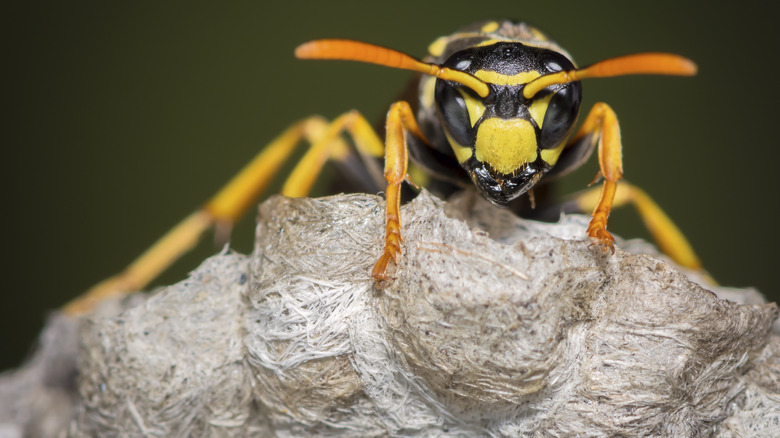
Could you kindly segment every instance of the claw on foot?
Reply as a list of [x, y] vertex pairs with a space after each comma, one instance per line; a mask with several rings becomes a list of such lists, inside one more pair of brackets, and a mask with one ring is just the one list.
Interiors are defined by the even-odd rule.
[[590, 246], [596, 245], [600, 247], [605, 252], [610, 251], [613, 255], [615, 252], [614, 241], [614, 237], [606, 229], [599, 227], [594, 227], [592, 226], [588, 228], [587, 235], [594, 241]]
[[397, 220], [391, 220], [387, 226], [387, 232], [384, 249], [382, 255], [373, 268], [371, 275], [377, 282], [391, 279], [386, 272], [390, 262], [397, 264], [401, 254], [401, 246], [402, 240], [400, 233], [400, 225]]
[[386, 246], [382, 255], [375, 265], [370, 276], [377, 282], [393, 279], [386, 272], [391, 261], [395, 265], [396, 265], [400, 256], [401, 250], [400, 245], [393, 242], [388, 242], [388, 245]]
[[372, 271], [371, 275], [373, 279], [377, 282], [388, 280], [390, 279], [386, 272], [388, 265], [392, 259], [394, 264], [395, 262], [394, 258], [392, 254], [386, 251], [383, 254], [375, 265]]

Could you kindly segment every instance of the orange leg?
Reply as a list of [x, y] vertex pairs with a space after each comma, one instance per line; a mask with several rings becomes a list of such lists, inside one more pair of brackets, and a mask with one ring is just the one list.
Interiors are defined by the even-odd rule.
[[386, 124], [385, 163], [385, 177], [387, 182], [386, 199], [386, 233], [383, 253], [374, 267], [371, 275], [377, 281], [390, 279], [386, 272], [389, 262], [397, 263], [401, 254], [401, 225], [400, 218], [401, 184], [407, 178], [408, 154], [406, 139], [407, 131], [425, 141], [408, 103], [400, 101], [393, 104], [388, 112]]
[[[702, 264], [691, 245], [677, 226], [649, 195], [639, 188], [624, 181], [618, 183], [613, 205], [615, 207], [619, 207], [629, 203], [633, 204], [661, 251], [670, 257], [679, 265], [692, 269], [702, 271]], [[590, 189], [575, 195], [574, 200], [579, 210], [586, 211], [593, 209], [601, 195], [596, 190]]]
[[246, 166], [199, 210], [189, 216], [174, 227], [120, 273], [95, 285], [84, 294], [66, 305], [63, 310], [68, 314], [81, 314], [89, 312], [98, 303], [106, 299], [142, 289], [196, 244], [204, 232], [216, 224], [228, 227], [240, 218], [270, 184], [283, 164], [290, 156], [303, 138], [311, 143], [311, 147], [287, 179], [281, 194], [293, 197], [307, 195], [326, 161], [345, 157], [350, 151], [341, 136], [345, 131], [351, 135], [357, 148], [363, 154], [380, 157], [383, 152], [382, 142], [365, 119], [356, 110], [340, 116], [330, 123], [319, 117], [311, 117], [295, 124], [269, 144]]
[[589, 133], [595, 133], [599, 136], [598, 145], [598, 155], [600, 170], [593, 182], [596, 182], [602, 176], [604, 181], [599, 198], [595, 205], [587, 232], [588, 236], [592, 238], [595, 243], [603, 247], [605, 251], [610, 250], [614, 253], [614, 238], [607, 230], [607, 220], [612, 207], [618, 180], [622, 177], [622, 152], [619, 125], [614, 111], [606, 104], [600, 102], [595, 105], [574, 138], [575, 140]]

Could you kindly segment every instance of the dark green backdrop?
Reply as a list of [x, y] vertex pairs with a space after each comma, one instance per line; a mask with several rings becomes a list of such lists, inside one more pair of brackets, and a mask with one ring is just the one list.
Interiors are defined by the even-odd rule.
[[[204, 201], [267, 141], [292, 121], [315, 112], [330, 117], [356, 107], [373, 120], [380, 116], [410, 73], [348, 63], [297, 61], [291, 55], [296, 44], [318, 37], [350, 37], [387, 45], [421, 56], [434, 38], [476, 19], [510, 17], [532, 22], [556, 38], [581, 64], [636, 51], [673, 51], [697, 60], [701, 73], [695, 78], [630, 77], [587, 81], [584, 85], [586, 109], [599, 99], [611, 103], [621, 120], [626, 178], [649, 191], [685, 231], [716, 279], [729, 286], [755, 286], [775, 300], [778, 296], [775, 249], [780, 245], [777, 228], [778, 164], [778, 34], [773, 14], [752, 2], [730, 2], [728, 7], [699, 2], [555, 1], [464, 1], [432, 2], [402, 0], [383, 3], [366, 1], [270, 2], [24, 2], [2, 5], [3, 59], [3, 228], [4, 249], [0, 369], [19, 364], [48, 313], [99, 280], [119, 270], [165, 230]], [[216, 249], [207, 242], [159, 280], [161, 284], [177, 281]], [[632, 211], [614, 213], [610, 228], [623, 236], [646, 236]], [[234, 247], [248, 252], [252, 237], [251, 217], [240, 225], [234, 235]], [[594, 163], [566, 180], [567, 191], [584, 187], [596, 171]]]

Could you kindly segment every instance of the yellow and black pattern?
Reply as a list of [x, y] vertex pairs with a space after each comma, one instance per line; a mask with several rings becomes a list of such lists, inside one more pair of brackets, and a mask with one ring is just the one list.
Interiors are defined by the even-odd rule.
[[523, 86], [548, 73], [575, 69], [574, 63], [557, 45], [536, 29], [521, 23], [489, 21], [467, 27], [450, 36], [440, 38], [428, 48], [431, 53], [428, 61], [470, 74], [488, 85], [490, 92], [486, 97], [479, 96], [471, 89], [456, 82], [433, 77], [421, 78], [418, 117], [421, 128], [432, 145], [410, 145], [413, 157], [426, 164], [425, 153], [430, 147], [453, 157], [484, 196], [496, 204], [505, 205], [528, 191], [548, 171], [555, 165], [574, 126], [580, 108], [581, 88], [579, 81], [550, 87], [528, 99], [522, 95]]
[[[615, 240], [607, 230], [607, 219], [613, 205], [630, 202], [637, 207], [662, 248], [681, 264], [694, 268], [701, 266], [690, 247], [674, 225], [645, 193], [637, 188], [619, 183], [623, 173], [621, 136], [616, 114], [605, 102], [596, 103], [577, 132], [572, 136], [581, 105], [581, 79], [636, 74], [694, 75], [696, 64], [678, 55], [662, 53], [642, 53], [609, 59], [578, 69], [569, 54], [540, 31], [528, 25], [504, 20], [475, 23], [429, 45], [429, 56], [421, 60], [395, 50], [357, 41], [334, 39], [315, 40], [300, 45], [295, 52], [297, 58], [350, 60], [417, 72], [416, 94], [390, 105], [384, 128], [385, 139], [355, 110], [329, 121], [313, 115], [295, 124], [273, 141], [242, 171], [199, 210], [183, 220], [119, 274], [100, 283], [66, 309], [74, 314], [113, 294], [140, 289], [192, 246], [206, 229], [216, 225], [226, 230], [261, 194], [300, 143], [309, 143], [309, 148], [287, 178], [281, 193], [288, 196], [307, 196], [326, 162], [335, 162], [351, 170], [362, 164], [357, 180], [384, 183], [386, 198], [385, 241], [383, 251], [370, 276], [378, 281], [391, 279], [388, 270], [402, 255], [401, 193], [404, 181], [414, 180], [444, 194], [459, 187], [475, 186], [486, 199], [503, 206], [527, 193], [527, 202], [515, 210], [524, 214], [537, 206], [533, 189], [580, 166], [597, 148], [600, 169], [596, 180], [603, 179], [603, 184], [576, 198], [575, 207], [593, 210], [587, 234], [597, 246], [610, 251]], [[374, 165], [384, 156], [384, 173]]]

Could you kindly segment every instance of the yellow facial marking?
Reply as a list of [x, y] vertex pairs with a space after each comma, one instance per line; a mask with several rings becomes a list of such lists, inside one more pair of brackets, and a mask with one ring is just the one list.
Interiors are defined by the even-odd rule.
[[566, 143], [564, 140], [560, 145], [553, 149], [543, 149], [541, 152], [541, 158], [547, 163], [552, 166], [556, 164], [559, 157]]
[[496, 31], [499, 27], [499, 23], [494, 21], [493, 21], [486, 24], [481, 28], [481, 32], [486, 33], [491, 33]]
[[464, 99], [471, 123], [472, 128], [482, 116], [486, 110], [484, 103], [479, 99], [475, 98], [469, 93], [462, 89], [458, 89], [458, 90]]
[[425, 108], [432, 108], [434, 104], [435, 100], [435, 87], [436, 77], [428, 76], [421, 79], [423, 82], [422, 87], [421, 102]]
[[448, 140], [459, 163], [464, 164], [472, 155], [472, 151], [471, 147], [461, 145], [452, 139], [450, 135], [445, 130], [445, 134]]
[[489, 118], [481, 123], [477, 135], [475, 149], [475, 156], [477, 160], [488, 164], [497, 171], [504, 174], [511, 174], [520, 169], [526, 164], [534, 161], [537, 157], [537, 147], [534, 127], [529, 121], [517, 118], [511, 119]]
[[532, 118], [536, 123], [539, 128], [541, 128], [544, 120], [544, 117], [553, 94], [548, 95], [534, 100], [529, 107], [529, 112]]
[[507, 75], [488, 70], [479, 70], [473, 75], [475, 76], [484, 82], [499, 85], [516, 85], [525, 84], [535, 79], [540, 76], [539, 72], [533, 71], [525, 72], [521, 72], [514, 75]]

